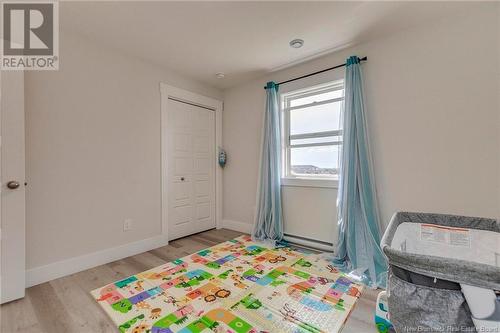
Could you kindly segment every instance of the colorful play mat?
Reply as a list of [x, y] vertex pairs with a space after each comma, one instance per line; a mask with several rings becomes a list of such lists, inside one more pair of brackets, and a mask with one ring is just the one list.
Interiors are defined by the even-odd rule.
[[286, 247], [273, 248], [265, 244], [254, 242], [247, 236], [228, 241], [92, 291], [93, 296], [123, 333], [163, 333], [180, 332], [184, 333], [213, 332], [235, 333], [280, 332], [339, 332], [360, 295], [363, 287], [355, 283], [318, 256]]

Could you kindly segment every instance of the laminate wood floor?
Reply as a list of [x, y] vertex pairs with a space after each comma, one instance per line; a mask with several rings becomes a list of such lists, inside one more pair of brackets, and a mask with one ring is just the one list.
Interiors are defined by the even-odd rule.
[[[0, 325], [2, 333], [108, 333], [118, 333], [117, 329], [101, 308], [88, 292], [92, 290], [126, 277], [149, 269], [236, 237], [242, 234], [238, 232], [226, 229], [216, 229], [169, 242], [169, 245], [84, 271], [35, 286], [27, 289], [25, 298], [5, 304], [0, 307]], [[358, 301], [345, 326], [343, 333], [375, 333], [374, 316], [375, 302], [378, 291], [366, 290]]]

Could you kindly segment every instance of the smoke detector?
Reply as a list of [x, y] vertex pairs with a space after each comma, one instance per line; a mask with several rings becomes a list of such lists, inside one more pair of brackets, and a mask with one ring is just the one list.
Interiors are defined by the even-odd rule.
[[289, 47], [296, 48], [301, 48], [303, 45], [304, 44], [304, 40], [300, 39], [293, 39], [295, 40], [290, 41], [289, 45], [291, 46]]
[[222, 72], [219, 72], [214, 75], [219, 79], [223, 79], [225, 76], [226, 75]]

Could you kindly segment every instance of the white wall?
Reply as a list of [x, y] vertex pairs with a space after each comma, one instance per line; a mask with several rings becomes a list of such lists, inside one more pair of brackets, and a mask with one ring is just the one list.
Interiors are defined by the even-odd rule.
[[[60, 39], [60, 71], [26, 72], [26, 126], [27, 144], [27, 269], [33, 269], [56, 262], [158, 236], [161, 232], [160, 173], [160, 81], [182, 88], [220, 99], [221, 92], [169, 71], [147, 64], [101, 45], [96, 45], [77, 35], [63, 30]], [[129, 218], [133, 219], [133, 231], [123, 232], [123, 221]]]
[[[500, 152], [499, 125], [499, 30], [498, 3], [483, 3], [465, 16], [452, 17], [374, 40], [268, 76], [225, 91], [224, 144], [228, 154], [228, 164], [224, 172], [224, 218], [229, 221], [239, 221], [248, 229], [253, 221], [258, 167], [261, 126], [265, 95], [263, 87], [267, 80], [280, 81], [329, 67], [341, 63], [350, 55], [368, 56], [368, 62], [363, 64], [370, 136], [383, 224], [387, 224], [393, 212], [402, 210], [436, 212], [494, 217], [500, 214], [498, 185], [500, 164], [498, 157]], [[302, 225], [308, 230], [319, 230], [334, 237], [334, 225], [336, 190], [285, 188], [284, 196], [285, 231], [287, 224]], [[325, 229], [325, 225], [332, 225], [330, 232]]]

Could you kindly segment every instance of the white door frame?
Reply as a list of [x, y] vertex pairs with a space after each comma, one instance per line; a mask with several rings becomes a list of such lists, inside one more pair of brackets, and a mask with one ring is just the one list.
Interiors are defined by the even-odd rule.
[[[24, 71], [3, 71], [0, 75], [0, 105], [1, 115], [0, 128], [1, 142], [0, 157], [1, 163], [0, 170], [0, 190], [1, 196], [0, 211], [1, 247], [0, 252], [1, 256], [0, 275], [1, 279], [0, 288], [0, 304], [24, 297], [26, 284], [26, 246], [25, 181], [25, 130], [24, 97]], [[11, 181], [18, 181], [18, 187], [14, 189], [9, 189], [6, 184]]]
[[218, 164], [218, 147], [222, 147], [222, 122], [223, 102], [215, 99], [185, 90], [160, 82], [161, 102], [161, 202], [162, 236], [168, 241], [168, 168], [168, 143], [167, 123], [168, 99], [170, 98], [207, 108], [213, 109], [215, 113], [215, 152], [216, 156], [214, 156], [215, 172], [215, 213], [216, 229], [222, 228], [222, 170]]

